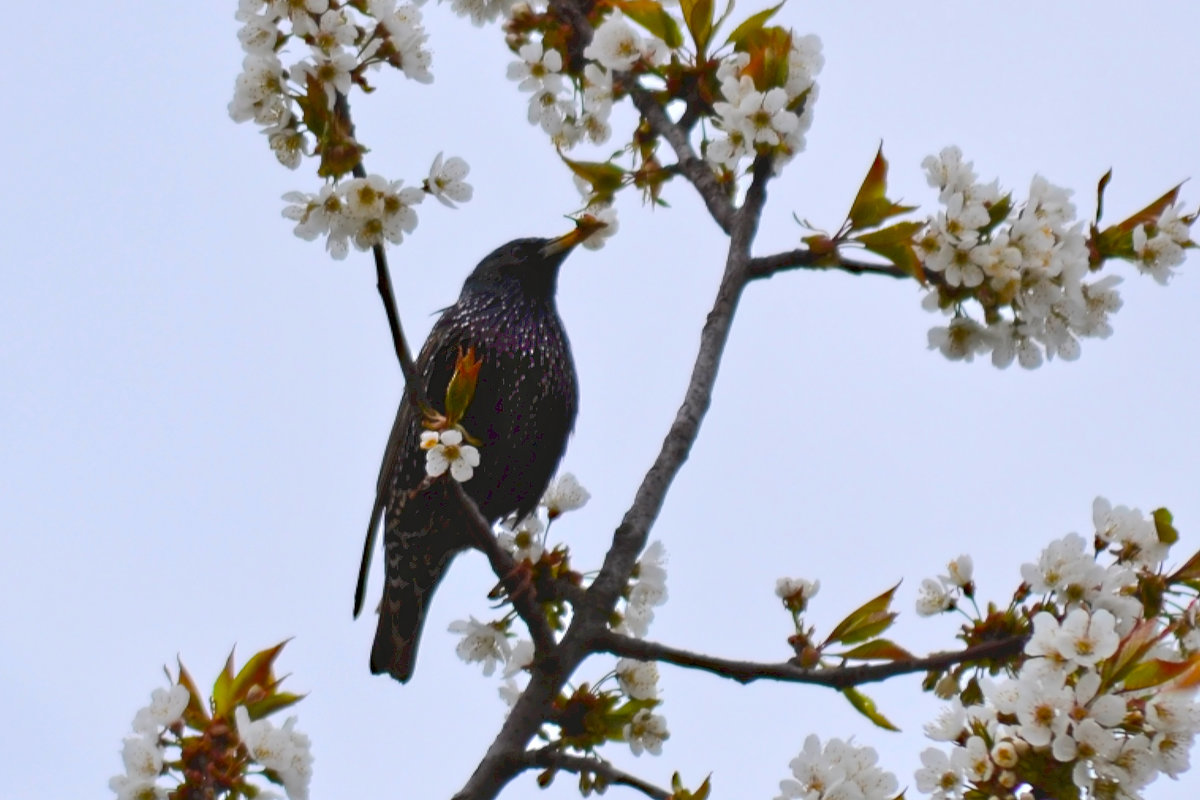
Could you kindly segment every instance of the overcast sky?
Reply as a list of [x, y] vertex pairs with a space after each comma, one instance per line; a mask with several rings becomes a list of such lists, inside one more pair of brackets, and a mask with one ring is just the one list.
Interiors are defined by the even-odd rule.
[[[316, 756], [312, 797], [448, 797], [467, 777], [503, 718], [496, 682], [455, 658], [451, 620], [490, 614], [484, 594], [494, 581], [477, 553], [460, 558], [434, 603], [414, 681], [403, 687], [366, 669], [374, 619], [351, 620], [352, 589], [381, 454], [401, 388], [368, 256], [333, 262], [319, 245], [298, 240], [279, 214], [283, 192], [318, 188], [311, 166], [293, 174], [277, 164], [253, 126], [233, 124], [225, 112], [242, 59], [231, 2], [15, 4], [8, 13], [5, 252], [0, 299], [0, 704], [9, 723], [0, 759], [3, 798], [104, 797], [132, 718], [177, 655], [207, 684], [235, 643], [241, 656], [293, 636], [279, 663], [291, 689], [311, 693], [295, 710]], [[915, 284], [837, 274], [790, 273], [748, 288], [706, 425], [653, 534], [670, 551], [669, 600], [650, 630], [654, 639], [730, 657], [785, 659], [791, 621], [772, 594], [779, 575], [822, 579], [811, 621], [826, 630], [851, 608], [901, 579], [899, 641], [917, 651], [950, 647], [954, 619], [919, 620], [910, 612], [918, 583], [963, 551], [974, 555], [980, 597], [1004, 602], [1045, 543], [1072, 530], [1090, 534], [1092, 498], [1176, 512], [1180, 561], [1200, 546], [1199, 285], [1194, 258], [1166, 289], [1128, 269], [1113, 338], [1085, 341], [1081, 360], [1027, 371], [950, 363], [924, 346], [931, 324]], [[801, 234], [792, 215], [835, 229], [882, 139], [894, 196], [929, 205], [920, 159], [957, 143], [982, 175], [1024, 195], [1035, 172], [1075, 190], [1081, 218], [1092, 215], [1095, 181], [1113, 167], [1107, 210], [1114, 222], [1200, 170], [1200, 109], [1195, 86], [1200, 7], [1191, 2], [911, 2], [792, 3], [778, 19], [823, 38], [826, 61], [808, 149], [772, 187], [757, 254], [795, 247]], [[685, 184], [667, 189], [668, 210], [621, 198], [621, 233], [601, 251], [574, 254], [560, 277], [560, 307], [572, 339], [583, 392], [578, 426], [564, 462], [593, 492], [590, 505], [555, 526], [584, 570], [597, 564], [677, 406], [722, 263], [723, 240]], [[497, 29], [477, 29], [434, 4], [425, 9], [434, 55], [432, 87], [384, 77], [376, 95], [352, 99], [370, 170], [417, 181], [440, 150], [468, 159], [476, 198], [456, 212], [426, 202], [417, 231], [393, 254], [400, 312], [417, 341], [481, 256], [510, 237], [564, 233], [578, 195], [503, 69], [511, 58]], [[829, 691], [781, 685], [743, 686], [664, 668], [661, 688], [672, 736], [658, 759], [614, 745], [605, 754], [661, 785], [678, 769], [692, 787], [711, 771], [717, 798], [772, 798], [807, 734], [857, 737], [909, 786], [936, 702], [917, 693], [917, 676], [869, 690], [905, 733], [876, 731]], [[577, 796], [567, 775], [543, 794], [527, 776], [510, 786], [509, 798]], [[1200, 795], [1200, 776], [1150, 788], [1156, 800]], [[1182, 194], [1194, 208], [1200, 192], [1189, 182]]]

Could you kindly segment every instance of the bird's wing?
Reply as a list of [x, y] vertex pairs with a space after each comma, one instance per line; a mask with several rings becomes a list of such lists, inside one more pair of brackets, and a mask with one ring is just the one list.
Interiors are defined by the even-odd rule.
[[[371, 560], [375, 549], [381, 520], [388, 503], [396, 472], [405, 451], [416, 444], [407, 441], [414, 424], [415, 408], [409, 399], [406, 391], [401, 399], [385, 450], [377, 483], [376, 491], [365, 539], [355, 593], [353, 616], [357, 618], [362, 610]], [[444, 315], [433, 328], [416, 361], [417, 371], [421, 376], [432, 405], [440, 405], [439, 393], [444, 393], [457, 361], [457, 347], [452, 341], [461, 338], [461, 332], [446, 329]]]
[[398, 455], [403, 446], [409, 424], [407, 410], [409, 403], [405, 395], [399, 405], [394, 423], [385, 449], [365, 540], [355, 592], [353, 615], [356, 619], [361, 612], [364, 600], [371, 559], [374, 551], [385, 503]]

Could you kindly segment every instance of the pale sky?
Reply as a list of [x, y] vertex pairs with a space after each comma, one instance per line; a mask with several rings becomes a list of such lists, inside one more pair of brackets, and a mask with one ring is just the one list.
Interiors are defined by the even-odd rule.
[[[202, 685], [210, 682], [233, 644], [241, 656], [293, 636], [279, 663], [292, 690], [310, 693], [294, 712], [314, 743], [313, 797], [448, 797], [465, 781], [504, 717], [496, 680], [457, 660], [450, 621], [491, 613], [484, 595], [494, 582], [477, 553], [461, 557], [435, 600], [413, 683], [403, 687], [366, 669], [374, 619], [351, 620], [352, 589], [381, 455], [401, 388], [369, 257], [355, 252], [343, 263], [292, 235], [279, 196], [320, 186], [311, 164], [292, 174], [277, 164], [253, 125], [234, 125], [225, 112], [241, 62], [232, 3], [67, 3], [14, 5], [9, 12], [6, 251], [0, 305], [0, 703], [10, 724], [0, 756], [0, 798], [106, 797], [132, 717], [179, 654]], [[1081, 360], [1028, 371], [951, 363], [926, 348], [926, 331], [942, 319], [923, 311], [915, 283], [794, 272], [748, 288], [709, 416], [652, 536], [668, 549], [670, 603], [659, 609], [650, 638], [723, 656], [782, 661], [791, 622], [772, 593], [777, 576], [821, 579], [810, 621], [825, 631], [851, 609], [901, 579], [896, 639], [916, 652], [952, 647], [953, 617], [919, 621], [911, 611], [917, 585], [962, 552], [974, 555], [980, 599], [1007, 602], [1023, 564], [1070, 530], [1089, 535], [1094, 496], [1145, 509], [1169, 506], [1183, 535], [1176, 562], [1200, 547], [1199, 280], [1194, 257], [1166, 289], [1128, 267], [1112, 338], [1085, 341]], [[756, 254], [793, 248], [802, 234], [792, 215], [836, 229], [881, 140], [891, 165], [891, 194], [934, 210], [920, 160], [956, 143], [981, 174], [1024, 196], [1035, 172], [1074, 190], [1081, 219], [1091, 218], [1096, 180], [1112, 166], [1106, 218], [1117, 222], [1181, 180], [1200, 176], [1200, 107], [1195, 86], [1200, 7], [1190, 2], [910, 2], [792, 3], [777, 19], [823, 39], [826, 62], [808, 148], [772, 186]], [[667, 188], [668, 210], [621, 198], [621, 231], [602, 251], [575, 253], [561, 272], [559, 298], [581, 378], [581, 414], [564, 463], [593, 493], [590, 505], [556, 525], [581, 569], [595, 568], [675, 412], [722, 263], [723, 239], [684, 183]], [[376, 95], [351, 97], [370, 171], [417, 182], [440, 150], [468, 159], [476, 199], [454, 212], [427, 201], [417, 231], [392, 255], [401, 314], [417, 342], [481, 256], [511, 237], [564, 233], [578, 194], [503, 69], [511, 58], [497, 29], [478, 29], [433, 4], [424, 9], [434, 55], [432, 86], [383, 77]], [[666, 667], [660, 685], [671, 736], [659, 758], [611, 745], [604, 755], [660, 785], [677, 769], [691, 787], [712, 771], [715, 798], [772, 798], [809, 732], [873, 745], [913, 799], [922, 725], [941, 707], [909, 677], [866, 689], [905, 733], [877, 731], [829, 690], [768, 684], [745, 686]], [[579, 796], [569, 775], [541, 793], [529, 774], [510, 786], [507, 798]], [[1182, 800], [1200, 795], [1200, 776], [1152, 785], [1151, 800]], [[628, 130], [628, 116], [615, 118], [612, 146], [572, 154], [602, 159]], [[578, 680], [601, 676], [612, 664], [596, 658]], [[1182, 195], [1195, 208], [1200, 194], [1190, 182]]]

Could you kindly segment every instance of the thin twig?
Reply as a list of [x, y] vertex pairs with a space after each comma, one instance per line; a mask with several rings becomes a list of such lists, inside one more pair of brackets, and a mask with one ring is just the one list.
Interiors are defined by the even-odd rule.
[[598, 776], [610, 785], [623, 785], [634, 789], [655, 800], [668, 800], [672, 796], [671, 792], [623, 771], [609, 763], [598, 758], [577, 756], [565, 753], [553, 747], [545, 747], [537, 750], [525, 751], [525, 762], [530, 767], [546, 768], [552, 770], [561, 770], [575, 774], [589, 774]]
[[[383, 304], [395, 350], [410, 400], [420, 409], [426, 409], [429, 404], [424, 387], [417, 374], [416, 367], [404, 334], [397, 307], [385, 250], [382, 244], [377, 244], [371, 247], [376, 268], [377, 286]], [[338, 111], [344, 118], [350, 138], [354, 138], [355, 130], [346, 96], [339, 92], [336, 101]], [[352, 168], [352, 173], [356, 178], [364, 179], [368, 176], [361, 158]]]
[[829, 262], [830, 255], [817, 254], [808, 249], [802, 248], [790, 251], [752, 259], [748, 269], [750, 279], [768, 278], [779, 272], [796, 269], [837, 270], [856, 275], [873, 274], [900, 279], [911, 278], [910, 274], [891, 264], [875, 264], [836, 256], [836, 261]]
[[603, 650], [617, 656], [646, 661], [656, 661], [704, 671], [745, 684], [758, 680], [767, 680], [823, 686], [840, 689], [883, 680], [896, 676], [944, 668], [967, 662], [1010, 657], [1022, 651], [1028, 637], [1014, 636], [954, 651], [937, 653], [923, 657], [877, 664], [807, 669], [790, 662], [750, 662], [709, 656], [654, 642], [606, 631], [597, 638], [596, 643]]

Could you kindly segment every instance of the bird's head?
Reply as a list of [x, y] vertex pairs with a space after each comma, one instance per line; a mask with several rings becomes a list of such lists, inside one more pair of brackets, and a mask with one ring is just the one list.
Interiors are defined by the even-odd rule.
[[506, 293], [518, 291], [530, 298], [552, 298], [555, 292], [559, 267], [573, 248], [586, 237], [578, 229], [557, 238], [526, 238], [514, 240], [497, 248], [480, 262], [464, 283], [463, 294], [482, 292], [495, 292]]

